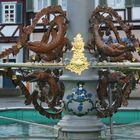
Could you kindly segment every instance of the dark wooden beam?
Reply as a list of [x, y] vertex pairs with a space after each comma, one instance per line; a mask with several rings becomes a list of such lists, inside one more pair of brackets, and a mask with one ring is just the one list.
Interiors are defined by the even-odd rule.
[[0, 43], [16, 43], [19, 37], [0, 37]]

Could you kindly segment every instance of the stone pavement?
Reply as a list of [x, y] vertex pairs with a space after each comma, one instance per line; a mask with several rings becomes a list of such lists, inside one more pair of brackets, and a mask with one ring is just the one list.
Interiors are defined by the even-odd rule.
[[[14, 107], [21, 108], [19, 107], [26, 108], [31, 108], [34, 106], [32, 105], [26, 105], [24, 104], [25, 98], [25, 97], [21, 95], [22, 96], [8, 97], [0, 97], [0, 108], [10, 108]], [[140, 109], [140, 98], [134, 98], [134, 99], [132, 98], [130, 99], [129, 99], [128, 103], [129, 103], [127, 107], [121, 107], [121, 109]]]
[[29, 107], [33, 107], [33, 105], [26, 105], [24, 104], [25, 98], [25, 97], [21, 95], [22, 96], [8, 97], [0, 97], [0, 108], [7, 108], [18, 107], [16, 108], [21, 107], [28, 108]]

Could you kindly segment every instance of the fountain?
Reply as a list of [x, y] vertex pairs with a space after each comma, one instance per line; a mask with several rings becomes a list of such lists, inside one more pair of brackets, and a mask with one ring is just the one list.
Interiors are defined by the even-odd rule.
[[[119, 110], [118, 109], [122, 104], [127, 107], [129, 95], [139, 80], [139, 60], [134, 56], [132, 52], [139, 54], [139, 42], [131, 31], [132, 27], [128, 24], [123, 22], [120, 16], [112, 8], [106, 7], [97, 7], [92, 13], [88, 23], [89, 13], [91, 13], [92, 5], [92, 0], [88, 1], [80, 0], [81, 5], [89, 7], [84, 12], [85, 17], [76, 21], [72, 19], [74, 15], [79, 18], [82, 11], [75, 13], [79, 4], [78, 1], [74, 3], [71, 1], [68, 2], [68, 18], [60, 6], [50, 6], [41, 10], [35, 17], [31, 25], [24, 27], [21, 36], [15, 46], [0, 53], [0, 58], [6, 57], [10, 54], [16, 55], [24, 46], [36, 54], [30, 57], [30, 62], [20, 64], [8, 63], [0, 64], [1, 69], [0, 74], [9, 78], [13, 81], [14, 84], [20, 88], [25, 96], [25, 105], [33, 104], [35, 109], [42, 115], [48, 118], [57, 119], [55, 118], [61, 119], [55, 127], [58, 131], [58, 140], [93, 140], [101, 137], [101, 133], [104, 128], [104, 124], [101, 122], [100, 117], [110, 117], [110, 123], [112, 120], [112, 115]], [[29, 35], [30, 35], [41, 18], [42, 18], [42, 22], [47, 28], [47, 30], [40, 41], [33, 41], [31, 42], [27, 40]], [[113, 22], [114, 18], [119, 25], [120, 25], [128, 40], [126, 42], [122, 41], [118, 31]], [[27, 81], [37, 83], [32, 93], [27, 89], [23, 82]], [[91, 37], [88, 32], [88, 30], [88, 24], [90, 24]], [[131, 67], [135, 67], [137, 69], [132, 71]], [[66, 115], [62, 118], [62, 111]], [[68, 26], [69, 28], [68, 35], [66, 34]], [[89, 37], [89, 42], [86, 42]], [[110, 127], [113, 127], [111, 122]], [[83, 20], [82, 24], [79, 23]], [[122, 66], [119, 69], [118, 66]], [[123, 68], [125, 66], [127, 70]]]

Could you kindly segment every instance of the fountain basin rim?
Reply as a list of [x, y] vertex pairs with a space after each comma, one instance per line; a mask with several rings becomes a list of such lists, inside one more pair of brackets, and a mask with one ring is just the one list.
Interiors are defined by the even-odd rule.
[[[1, 106], [0, 111], [9, 110], [35, 110], [34, 107], [2, 107]], [[122, 107], [117, 110], [119, 111], [130, 111], [131, 110], [136, 111], [140, 111], [140, 107], [137, 108], [133, 107]], [[48, 109], [48, 107], [43, 107], [46, 109]]]
[[[35, 110], [34, 107], [2, 107], [1, 109], [0, 107], [0, 111], [11, 110]], [[48, 107], [43, 107], [46, 109], [48, 109]]]

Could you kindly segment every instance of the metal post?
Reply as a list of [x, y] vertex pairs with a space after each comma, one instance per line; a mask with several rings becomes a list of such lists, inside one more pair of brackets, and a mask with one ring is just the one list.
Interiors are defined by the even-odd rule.
[[[108, 90], [109, 100], [109, 107], [111, 107], [112, 103], [112, 88], [110, 82], [109, 84]], [[112, 120], [113, 113], [112, 116], [109, 117], [110, 127], [110, 133], [112, 136], [113, 132], [113, 118]], [[108, 69], [108, 73], [110, 74], [110, 66]], [[108, 59], [110, 63], [110, 58], [108, 58]]]
[[[112, 91], [110, 83], [109, 85], [109, 104], [110, 108], [112, 104]], [[110, 127], [110, 133], [112, 136], [113, 132], [113, 117], [112, 119], [113, 113], [112, 116], [109, 117]]]

